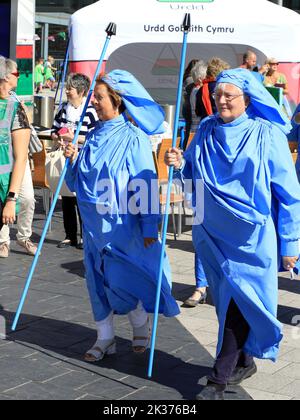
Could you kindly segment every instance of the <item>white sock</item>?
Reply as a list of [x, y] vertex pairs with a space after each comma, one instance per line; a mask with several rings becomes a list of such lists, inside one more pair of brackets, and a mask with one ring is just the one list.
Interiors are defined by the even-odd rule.
[[113, 312], [111, 312], [107, 318], [102, 321], [96, 322], [96, 324], [98, 336], [97, 340], [109, 340], [113, 339], [115, 335], [114, 331], [113, 318]]
[[146, 322], [148, 318], [148, 315], [143, 306], [141, 301], [139, 301], [137, 308], [133, 311], [132, 311], [128, 314], [128, 318], [133, 328], [139, 328], [143, 326]]

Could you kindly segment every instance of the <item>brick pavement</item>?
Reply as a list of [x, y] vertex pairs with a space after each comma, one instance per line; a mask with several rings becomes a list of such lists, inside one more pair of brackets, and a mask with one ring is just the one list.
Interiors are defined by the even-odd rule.
[[[178, 400], [193, 399], [205, 382], [205, 377], [213, 363], [217, 334], [217, 322], [214, 309], [210, 304], [191, 309], [182, 308], [182, 314], [175, 319], [160, 318], [153, 379], [146, 379], [148, 356], [135, 356], [131, 351], [131, 331], [126, 317], [116, 317], [116, 328], [118, 355], [108, 357], [99, 364], [91, 365], [82, 361], [82, 354], [95, 342], [95, 332], [83, 275], [82, 252], [74, 249], [60, 250], [55, 245], [63, 239], [62, 216], [59, 206], [54, 216], [53, 231], [47, 238], [17, 332], [11, 333], [9, 328], [12, 321], [31, 261], [30, 257], [24, 254], [15, 242], [12, 243], [12, 252], [8, 260], [0, 260], [0, 315], [5, 318], [8, 334], [6, 340], [0, 340], [0, 400], [31, 399], [100, 400]], [[279, 363], [259, 362], [259, 373], [239, 387], [230, 388], [225, 397], [229, 399], [300, 399], [300, 330], [292, 326], [292, 318], [300, 314], [300, 282], [291, 282], [283, 276], [280, 280], [280, 319], [285, 325], [285, 336]], [[181, 305], [193, 290], [193, 251], [191, 241], [191, 232], [187, 232], [176, 242], [169, 238], [168, 249], [174, 275], [174, 294]], [[34, 223], [35, 241], [39, 237], [44, 221], [38, 193], [38, 209]]]

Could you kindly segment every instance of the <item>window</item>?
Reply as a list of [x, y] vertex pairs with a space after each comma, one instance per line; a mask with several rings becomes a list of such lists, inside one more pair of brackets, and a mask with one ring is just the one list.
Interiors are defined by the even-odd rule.
[[[294, 10], [300, 11], [300, 0], [283, 0], [283, 6]], [[279, 1], [277, 0], [269, 0], [274, 3], [279, 4]]]
[[288, 7], [292, 9], [295, 9], [300, 10], [300, 0], [288, 0], [284, 1], [286, 7]]
[[36, 10], [39, 14], [39, 12], [60, 13], [68, 13], [72, 14], [78, 10], [95, 2], [91, 0], [36, 0]]
[[10, 55], [10, 31], [11, 13], [10, 2], [1, 2], [0, 7], [1, 22], [0, 31], [0, 55], [4, 55], [5, 57], [9, 57]]

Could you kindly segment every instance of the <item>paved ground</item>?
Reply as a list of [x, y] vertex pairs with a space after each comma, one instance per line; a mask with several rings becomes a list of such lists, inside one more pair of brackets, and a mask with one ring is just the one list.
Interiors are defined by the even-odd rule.
[[[217, 324], [214, 307], [207, 305], [191, 309], [182, 308], [182, 314], [176, 319], [160, 319], [159, 330], [153, 380], [146, 379], [148, 356], [137, 357], [131, 353], [131, 331], [126, 317], [117, 317], [116, 328], [117, 334], [118, 356], [112, 356], [97, 365], [90, 365], [82, 362], [82, 355], [93, 343], [96, 338], [83, 276], [82, 253], [77, 250], [58, 250], [55, 245], [63, 238], [62, 215], [58, 208], [54, 220], [54, 230], [48, 236], [17, 333], [10, 333], [10, 327], [24, 283], [31, 260], [16, 243], [12, 242], [12, 253], [8, 260], [0, 260], [0, 321], [5, 322], [8, 334], [6, 340], [0, 340], [0, 399], [55, 399], [78, 400], [82, 399], [141, 400], [176, 400], [193, 399], [205, 382], [205, 377], [213, 363], [217, 333]], [[300, 330], [292, 325], [293, 317], [298, 316], [300, 321], [300, 282], [293, 282], [280, 277], [280, 319], [284, 323], [285, 335], [279, 363], [259, 362], [259, 373], [239, 387], [229, 389], [226, 398], [231, 399], [260, 399], [264, 400], [283, 399], [300, 399]], [[169, 236], [168, 251], [173, 268], [174, 282], [174, 293], [180, 304], [189, 296], [193, 289], [193, 255], [191, 241], [191, 232], [187, 231], [176, 243]], [[38, 210], [34, 224], [35, 241], [41, 232], [44, 220], [42, 211]], [[37, 209], [41, 208], [39, 197]]]

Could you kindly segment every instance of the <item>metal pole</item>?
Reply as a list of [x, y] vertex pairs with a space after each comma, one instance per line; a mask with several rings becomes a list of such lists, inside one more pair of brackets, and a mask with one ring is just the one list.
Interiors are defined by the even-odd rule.
[[49, 35], [49, 24], [47, 23], [45, 23], [44, 28], [44, 35], [43, 44], [44, 42], [43, 49], [43, 55], [45, 62], [48, 60], [49, 41], [48, 39]]
[[[34, 273], [39, 259], [46, 236], [55, 208], [59, 195], [62, 185], [64, 181], [67, 170], [70, 164], [70, 159], [66, 159], [66, 164], [61, 175], [58, 185], [56, 193], [55, 193], [49, 214], [45, 224], [43, 232], [39, 243], [38, 248], [31, 267], [21, 298], [12, 327], [12, 331], [15, 331], [17, 326], [20, 315], [27, 296]], [[105, 45], [104, 45], [100, 59], [98, 63], [87, 99], [74, 137], [73, 144], [76, 144], [83, 122], [86, 112], [88, 106], [96, 83], [96, 79], [101, 69], [110, 40], [113, 35], [116, 35], [116, 26], [114, 23], [110, 23], [110, 24], [106, 30], [107, 34]]]
[[10, 40], [10, 51], [9, 56], [12, 60], [16, 61], [16, 54], [17, 38], [18, 20], [19, 4], [18, 0], [11, 0], [11, 11]]
[[63, 93], [66, 77], [68, 66], [69, 57], [70, 51], [71, 42], [72, 32], [72, 27], [70, 27], [70, 31], [68, 41], [65, 55], [63, 68], [63, 72], [60, 73], [60, 76], [56, 91], [54, 102], [55, 105], [56, 101], [56, 100], [59, 89], [60, 84], [62, 81], [62, 85], [60, 95], [59, 108], [61, 107], [63, 99]]
[[[163, 269], [165, 254], [167, 231], [170, 207], [170, 202], [173, 179], [174, 168], [170, 166], [169, 173], [169, 177], [165, 212], [162, 237], [162, 250], [161, 254], [159, 272], [157, 289], [156, 302], [155, 308], [151, 342], [149, 366], [148, 369], [148, 377], [151, 378], [152, 376], [154, 356], [158, 321], [161, 292]], [[177, 136], [179, 124], [180, 111], [182, 94], [185, 65], [187, 48], [187, 39], [191, 24], [191, 19], [190, 14], [186, 14], [183, 24], [184, 32], [181, 60], [179, 79], [178, 84], [177, 101], [174, 125], [173, 131], [172, 148], [176, 147]]]

